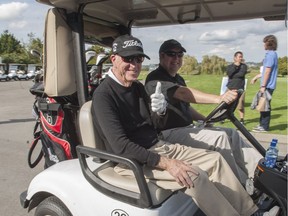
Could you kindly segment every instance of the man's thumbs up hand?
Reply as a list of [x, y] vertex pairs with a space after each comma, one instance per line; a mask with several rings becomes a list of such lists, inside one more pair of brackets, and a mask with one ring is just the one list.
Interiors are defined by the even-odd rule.
[[161, 94], [162, 93], [161, 88], [161, 82], [158, 81], [156, 86], [155, 93], [156, 94]]
[[157, 112], [158, 115], [162, 115], [165, 114], [167, 105], [167, 103], [163, 94], [162, 95], [161, 86], [161, 82], [158, 81], [156, 86], [155, 93], [150, 96], [151, 100], [151, 108], [153, 112]]

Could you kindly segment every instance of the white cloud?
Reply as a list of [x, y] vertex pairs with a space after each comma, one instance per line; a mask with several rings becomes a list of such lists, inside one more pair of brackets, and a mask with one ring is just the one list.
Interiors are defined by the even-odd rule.
[[208, 54], [217, 55], [223, 55], [232, 53], [237, 51], [241, 48], [239, 46], [233, 47], [228, 46], [230, 45], [224, 44], [220, 44], [222, 45], [218, 45], [210, 50], [209, 52], [208, 50]]
[[284, 20], [283, 23], [279, 22], [275, 22], [271, 21], [272, 22], [267, 22], [265, 23], [265, 27], [258, 22], [255, 22], [255, 25], [250, 25], [245, 27], [245, 32], [248, 34], [252, 35], [256, 35], [263, 34], [261, 35], [272, 34], [272, 33], [274, 34], [278, 32], [285, 31]]
[[203, 43], [219, 44], [225, 42], [229, 42], [234, 41], [239, 38], [239, 34], [237, 31], [233, 30], [224, 29], [222, 30], [217, 30], [210, 32], [205, 32], [199, 37], [199, 41]]
[[9, 23], [9, 28], [14, 29], [21, 29], [27, 26], [27, 21], [19, 21], [17, 22], [13, 22]]
[[10, 3], [0, 4], [0, 20], [12, 20], [22, 16], [22, 15], [28, 7], [28, 5], [27, 3], [17, 2], [12, 2]]

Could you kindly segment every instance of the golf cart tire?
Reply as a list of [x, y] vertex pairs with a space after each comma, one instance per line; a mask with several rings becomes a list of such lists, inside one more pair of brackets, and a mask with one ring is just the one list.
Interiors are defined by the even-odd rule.
[[35, 216], [47, 216], [45, 215], [52, 216], [72, 216], [72, 215], [68, 209], [63, 203], [63, 202], [56, 197], [54, 196], [50, 196], [42, 201], [37, 207], [35, 212]]

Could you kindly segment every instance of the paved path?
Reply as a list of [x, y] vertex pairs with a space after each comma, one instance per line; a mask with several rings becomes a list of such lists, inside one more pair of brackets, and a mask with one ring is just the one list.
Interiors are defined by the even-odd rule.
[[[251, 132], [251, 133], [266, 150], [270, 144], [270, 143], [274, 138], [278, 139], [278, 143], [279, 155], [284, 156], [288, 153], [288, 137], [287, 135], [283, 135], [266, 133], [259, 133]], [[241, 133], [240, 134], [244, 139], [246, 139]]]
[[23, 209], [20, 204], [19, 197], [20, 193], [27, 189], [28, 186], [33, 177], [43, 170], [43, 162], [33, 169], [29, 169], [27, 161], [27, 157], [29, 146], [33, 138], [33, 128], [35, 124], [35, 119], [31, 116], [32, 105], [34, 101], [34, 96], [29, 93], [29, 88], [33, 85], [33, 81], [11, 81], [9, 82], [0, 82], [0, 142], [1, 146], [0, 151], [0, 201], [1, 205], [0, 212], [0, 216], [22, 216], [33, 215], [33, 213], [28, 214], [27, 209]]

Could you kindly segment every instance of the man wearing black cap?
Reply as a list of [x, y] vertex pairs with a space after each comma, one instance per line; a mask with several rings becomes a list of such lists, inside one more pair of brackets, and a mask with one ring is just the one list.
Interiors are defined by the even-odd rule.
[[[209, 94], [187, 87], [184, 79], [177, 73], [182, 65], [182, 58], [186, 49], [177, 41], [173, 39], [165, 41], [160, 47], [159, 52], [160, 63], [157, 69], [149, 73], [146, 79], [145, 86], [147, 93], [159, 104], [167, 105], [162, 115], [158, 114], [153, 114], [154, 123], [161, 132], [163, 140], [173, 143], [179, 143], [196, 148], [207, 149], [217, 151], [224, 157], [239, 180], [245, 185], [247, 179], [254, 177], [254, 171], [262, 155], [258, 152], [250, 145], [243, 140], [235, 129], [218, 127], [212, 127], [198, 128], [193, 126], [193, 121], [204, 120], [204, 116], [199, 113], [190, 106], [190, 103], [198, 103], [202, 104], [213, 103], [219, 103], [222, 101], [229, 103], [236, 99], [237, 93], [234, 91], [229, 91], [221, 96]], [[158, 81], [161, 81], [162, 90], [162, 94], [156, 94], [155, 89]], [[164, 98], [167, 103], [159, 102]]]
[[[181, 190], [192, 198], [207, 216], [218, 215], [224, 216], [239, 215], [250, 215], [256, 211], [257, 207], [242, 186], [223, 157], [217, 152], [200, 149], [196, 149], [178, 144], [172, 144], [158, 139], [158, 135], [151, 121], [150, 99], [146, 92], [144, 86], [136, 79], [139, 75], [144, 57], [149, 58], [143, 51], [142, 43], [138, 39], [128, 35], [117, 37], [113, 43], [112, 49], [113, 53], [110, 58], [113, 65], [108, 74], [108, 76], [95, 91], [93, 95], [92, 108], [92, 114], [94, 117], [94, 125], [109, 152], [135, 160], [142, 164], [145, 177], [155, 184], [165, 189], [176, 190]], [[120, 165], [113, 169], [121, 175], [132, 176], [130, 170]], [[152, 110], [162, 115], [164, 111], [158, 103], [153, 105], [152, 100]], [[162, 88], [158, 85], [158, 89]]]

